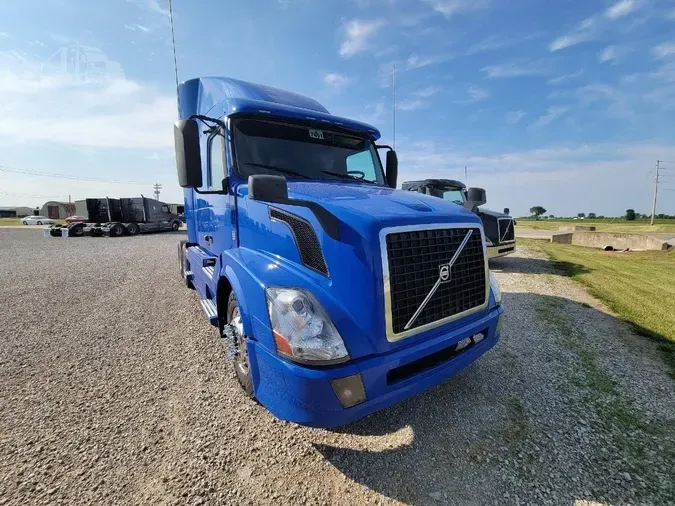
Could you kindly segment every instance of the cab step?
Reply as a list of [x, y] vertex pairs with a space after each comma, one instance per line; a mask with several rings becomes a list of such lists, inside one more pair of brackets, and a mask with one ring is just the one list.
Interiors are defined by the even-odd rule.
[[209, 299], [200, 299], [200, 303], [204, 312], [212, 325], [217, 326], [218, 324], [218, 317], [217, 308], [213, 300]]
[[190, 270], [188, 270], [184, 273], [186, 281], [193, 281], [194, 279], [194, 273]]

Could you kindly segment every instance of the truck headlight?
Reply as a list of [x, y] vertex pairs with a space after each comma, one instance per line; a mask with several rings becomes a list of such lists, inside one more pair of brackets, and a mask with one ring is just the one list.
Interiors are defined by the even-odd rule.
[[349, 356], [341, 337], [327, 313], [313, 295], [304, 290], [289, 288], [274, 287], [266, 289], [267, 305], [277, 353], [301, 363], [336, 362], [347, 360]]
[[494, 298], [497, 305], [501, 305], [502, 295], [501, 290], [498, 282], [494, 274], [490, 271], [489, 275], [490, 283], [490, 287], [493, 293]]

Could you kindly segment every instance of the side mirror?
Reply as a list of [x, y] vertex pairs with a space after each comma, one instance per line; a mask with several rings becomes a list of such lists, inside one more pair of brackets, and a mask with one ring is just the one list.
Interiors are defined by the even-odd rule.
[[398, 167], [398, 160], [396, 152], [393, 150], [388, 150], [386, 156], [386, 178], [388, 186], [396, 190], [397, 183]]
[[284, 202], [288, 200], [288, 191], [286, 177], [274, 175], [259, 174], [249, 176], [248, 181], [248, 197], [255, 200], [270, 202]]
[[467, 199], [468, 203], [472, 204], [473, 208], [475, 208], [485, 204], [487, 202], [486, 193], [484, 189], [480, 188], [468, 188], [467, 193]]
[[197, 120], [191, 119], [175, 121], [174, 129], [175, 153], [179, 185], [184, 188], [198, 188], [202, 186], [202, 173], [199, 135], [200, 134]]

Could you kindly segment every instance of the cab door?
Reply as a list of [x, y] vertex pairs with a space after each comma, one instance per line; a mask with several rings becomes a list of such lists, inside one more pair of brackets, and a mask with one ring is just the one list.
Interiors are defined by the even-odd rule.
[[[223, 251], [232, 247], [232, 225], [230, 221], [230, 197], [226, 189], [222, 194], [213, 193], [209, 194], [195, 194], [196, 202], [196, 217], [199, 245], [214, 256], [219, 256]], [[220, 127], [208, 134], [206, 145], [206, 152], [203, 177], [204, 185], [200, 190], [214, 192], [223, 190], [223, 181], [227, 176], [226, 165], [226, 138], [224, 130]]]

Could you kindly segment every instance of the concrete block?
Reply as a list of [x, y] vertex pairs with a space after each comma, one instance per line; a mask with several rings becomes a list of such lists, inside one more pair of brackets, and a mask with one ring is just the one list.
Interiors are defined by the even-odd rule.
[[555, 243], [566, 244], [573, 244], [573, 233], [556, 233], [558, 234], [553, 234], [551, 237], [551, 242]]

